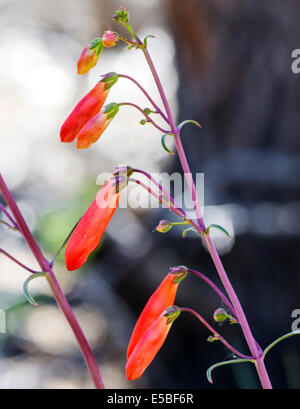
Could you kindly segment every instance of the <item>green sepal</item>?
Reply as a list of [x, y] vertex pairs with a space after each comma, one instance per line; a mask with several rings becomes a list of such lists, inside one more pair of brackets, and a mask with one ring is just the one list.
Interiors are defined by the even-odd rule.
[[163, 313], [163, 314], [167, 319], [167, 323], [170, 324], [172, 323], [177, 319], [181, 312], [181, 310], [179, 307], [175, 306], [170, 306], [172, 307], [168, 307]]
[[105, 83], [105, 90], [109, 89], [118, 81], [119, 77], [117, 73], [115, 72], [111, 72], [104, 75], [102, 75], [102, 80], [100, 81]]
[[226, 229], [219, 225], [215, 224], [210, 224], [212, 225], [208, 226], [204, 232], [204, 235], [207, 236], [209, 235], [209, 232], [211, 228], [213, 228], [217, 229], [222, 232], [230, 239], [231, 239], [231, 235], [228, 233]]
[[230, 364], [234, 364], [248, 362], [254, 363], [254, 361], [250, 359], [233, 359], [235, 360], [231, 360], [217, 363], [209, 367], [206, 373], [207, 378], [210, 383], [213, 383], [211, 374], [212, 374], [213, 369], [217, 368], [218, 367]]
[[104, 47], [103, 44], [103, 42], [101, 38], [95, 38], [91, 43], [90, 50], [95, 50], [97, 56], [99, 57]]
[[42, 273], [36, 273], [29, 276], [25, 281], [23, 285], [23, 290], [26, 298], [31, 305], [38, 307], [39, 305], [33, 298], [30, 293], [28, 289], [29, 282], [33, 280], [34, 279], [44, 276], [48, 273], [44, 272], [40, 272]]
[[115, 103], [110, 103], [104, 107], [103, 111], [106, 115], [107, 120], [108, 119], [111, 119], [115, 117], [119, 110], [119, 104]]
[[169, 154], [173, 155], [175, 153], [168, 149], [167, 145], [166, 147], [166, 143], [165, 140], [168, 135], [170, 135], [175, 136], [171, 133], [166, 133], [162, 135], [161, 142], [163, 147]]

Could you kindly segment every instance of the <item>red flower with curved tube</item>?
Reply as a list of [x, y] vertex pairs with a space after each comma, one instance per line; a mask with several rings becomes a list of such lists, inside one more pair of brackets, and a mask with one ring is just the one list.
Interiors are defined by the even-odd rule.
[[92, 118], [100, 111], [106, 99], [110, 89], [105, 81], [99, 81], [93, 89], [79, 102], [71, 113], [65, 121], [61, 128], [60, 135], [62, 142], [72, 142], [77, 136], [82, 127]]
[[119, 108], [118, 104], [112, 103], [114, 104], [110, 104], [88, 121], [82, 128], [78, 134], [77, 139], [77, 149], [89, 148], [91, 144], [95, 143], [100, 137], [109, 124], [112, 120], [116, 114], [118, 112]]
[[67, 244], [65, 252], [65, 260], [66, 268], [70, 271], [80, 268], [86, 261], [91, 252], [93, 252], [98, 245], [116, 209], [119, 199], [119, 193], [116, 193], [116, 186], [109, 180], [99, 191], [95, 199], [87, 210], [74, 230]]
[[174, 321], [180, 314], [180, 308], [174, 306], [167, 309], [162, 313], [158, 317], [146, 330], [131, 354], [127, 362], [126, 369], [126, 375], [128, 380], [134, 380], [140, 377], [153, 360], [155, 356], [162, 346], [170, 330], [171, 326]]
[[176, 295], [179, 283], [186, 277], [187, 273], [186, 271], [181, 271], [174, 273], [169, 273], [149, 299], [140, 316], [136, 324], [134, 329], [128, 346], [127, 353], [127, 358], [130, 358], [131, 355], [136, 346], [147, 330], [152, 324], [161, 314], [165, 309], [173, 305]]

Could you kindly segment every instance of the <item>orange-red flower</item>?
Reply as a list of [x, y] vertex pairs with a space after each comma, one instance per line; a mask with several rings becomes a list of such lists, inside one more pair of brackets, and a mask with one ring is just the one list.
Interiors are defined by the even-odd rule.
[[89, 148], [91, 144], [95, 143], [100, 137], [109, 124], [117, 113], [119, 109], [119, 105], [114, 103], [108, 105], [87, 122], [81, 129], [77, 136], [77, 148], [80, 149], [85, 148]]
[[119, 199], [119, 193], [116, 192], [116, 187], [110, 179], [99, 191], [95, 199], [82, 217], [72, 234], [67, 244], [65, 252], [65, 262], [66, 266], [69, 271], [75, 270], [81, 267], [86, 261], [90, 253], [96, 249], [116, 209]]
[[180, 314], [180, 308], [174, 306], [170, 307], [160, 314], [157, 318], [147, 329], [129, 357], [126, 366], [126, 375], [128, 380], [134, 380], [141, 376], [153, 360], [155, 356], [162, 346], [170, 330], [171, 326], [174, 321]]
[[129, 359], [135, 348], [145, 333], [148, 329], [158, 318], [162, 313], [165, 309], [173, 305], [176, 295], [179, 283], [185, 278], [187, 274], [186, 271], [183, 270], [178, 272], [168, 274], [156, 290], [149, 299], [140, 316], [136, 324], [129, 343], [127, 351], [127, 358]]
[[99, 81], [93, 89], [79, 102], [71, 113], [65, 121], [61, 128], [60, 135], [62, 142], [72, 142], [76, 137], [79, 132], [84, 125], [100, 111], [106, 99], [110, 89], [111, 88], [106, 85], [109, 84], [103, 81]]
[[102, 38], [98, 38], [94, 40], [83, 49], [77, 63], [77, 73], [81, 75], [85, 74], [92, 68], [96, 65], [103, 48]]

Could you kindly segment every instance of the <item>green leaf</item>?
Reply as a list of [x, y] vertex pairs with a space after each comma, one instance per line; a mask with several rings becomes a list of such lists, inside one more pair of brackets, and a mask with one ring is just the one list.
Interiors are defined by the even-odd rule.
[[209, 232], [211, 228], [213, 228], [217, 229], [222, 232], [230, 239], [231, 239], [231, 237], [229, 233], [228, 233], [226, 229], [219, 225], [215, 224], [211, 224], [211, 225], [207, 227], [204, 233], [207, 237], [209, 234]]
[[250, 362], [254, 363], [254, 361], [249, 359], [233, 359], [235, 360], [231, 360], [217, 363], [208, 368], [208, 369], [206, 372], [206, 374], [207, 378], [210, 383], [213, 383], [212, 378], [212, 372], [215, 368], [230, 364], [235, 364], [239, 363]]
[[175, 153], [173, 152], [169, 149], [168, 148], [166, 145], [166, 144], [165, 140], [168, 135], [170, 135], [175, 136], [171, 133], [167, 133], [163, 135], [161, 139], [161, 142], [163, 147], [168, 153], [173, 155]]
[[182, 122], [176, 127], [179, 129], [180, 129], [185, 125], [189, 123], [191, 123], [199, 127], [199, 128], [203, 128], [202, 127], [197, 121], [193, 120], [186, 120]]
[[31, 305], [38, 307], [39, 305], [33, 298], [30, 293], [28, 289], [29, 282], [39, 277], [42, 277], [46, 275], [48, 273], [44, 272], [40, 272], [42, 273], [36, 273], [29, 276], [25, 281], [23, 285], [23, 290], [26, 298]]
[[300, 335], [300, 330], [295, 330], [297, 331], [290, 332], [284, 335], [277, 339], [273, 342], [264, 350], [263, 354], [264, 358], [266, 355], [270, 350], [272, 348], [280, 342], [285, 339], [295, 335]]

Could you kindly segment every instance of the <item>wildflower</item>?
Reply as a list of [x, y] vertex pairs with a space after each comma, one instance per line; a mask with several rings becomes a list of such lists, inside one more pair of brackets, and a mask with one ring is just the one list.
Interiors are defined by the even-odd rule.
[[162, 346], [169, 332], [173, 322], [180, 314], [180, 308], [173, 306], [168, 308], [158, 316], [158, 317], [147, 329], [129, 357], [126, 366], [126, 375], [128, 380], [134, 380], [141, 376], [153, 360], [155, 356]]
[[77, 73], [81, 75], [85, 74], [92, 68], [96, 65], [103, 48], [102, 38], [98, 38], [94, 40], [83, 49], [77, 63]]
[[115, 32], [111, 31], [105, 31], [102, 37], [102, 42], [104, 47], [109, 48], [114, 47], [116, 44], [118, 40], [118, 36]]
[[117, 113], [119, 109], [119, 104], [113, 103], [108, 105], [87, 122], [81, 129], [77, 136], [77, 148], [80, 149], [87, 148], [98, 140], [104, 131]]
[[173, 305], [176, 295], [178, 286], [181, 281], [186, 277], [187, 273], [186, 271], [181, 271], [175, 274], [169, 273], [149, 299], [140, 316], [136, 324], [134, 329], [128, 346], [127, 353], [127, 358], [129, 358], [136, 346], [147, 330], [152, 324], [160, 315], [165, 309]]
[[117, 82], [118, 78], [117, 74], [113, 73], [110, 73], [97, 83], [95, 87], [79, 102], [65, 121], [62, 126], [60, 132], [60, 137], [62, 142], [72, 142], [77, 136], [82, 127], [100, 111], [103, 106], [111, 87]]
[[91, 252], [93, 252], [98, 245], [116, 209], [119, 199], [119, 191], [117, 194], [116, 189], [111, 180], [105, 183], [90, 206], [82, 217], [71, 236], [67, 244], [65, 252], [65, 260], [66, 268], [70, 271], [80, 268], [86, 261]]

